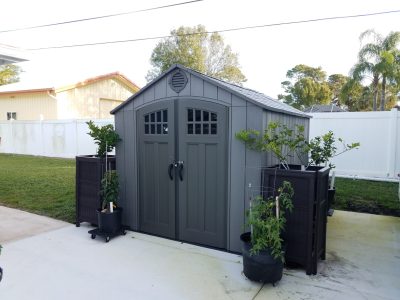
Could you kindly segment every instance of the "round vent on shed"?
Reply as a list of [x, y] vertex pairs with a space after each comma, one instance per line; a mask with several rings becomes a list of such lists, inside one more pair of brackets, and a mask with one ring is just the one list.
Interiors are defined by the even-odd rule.
[[172, 90], [173, 90], [177, 93], [178, 93], [184, 89], [188, 81], [186, 74], [182, 71], [181, 70], [177, 70], [171, 74], [169, 80], [169, 84]]

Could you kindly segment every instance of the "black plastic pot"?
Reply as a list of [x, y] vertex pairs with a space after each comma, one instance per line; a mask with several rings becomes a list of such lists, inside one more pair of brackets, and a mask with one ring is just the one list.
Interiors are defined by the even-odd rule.
[[1, 282], [3, 275], [3, 270], [0, 266], [0, 282]]
[[108, 212], [103, 212], [102, 213], [100, 209], [97, 209], [97, 214], [99, 230], [100, 230], [105, 233], [115, 234], [121, 230], [122, 212], [122, 208], [116, 208], [112, 213]]
[[274, 259], [269, 250], [261, 251], [257, 254], [253, 255], [250, 254], [251, 246], [251, 232], [246, 232], [241, 235], [240, 238], [242, 242], [243, 268], [243, 271], [246, 277], [251, 280], [254, 281], [266, 283], [272, 283], [273, 285], [277, 282], [282, 278], [283, 270], [283, 262], [279, 259]]

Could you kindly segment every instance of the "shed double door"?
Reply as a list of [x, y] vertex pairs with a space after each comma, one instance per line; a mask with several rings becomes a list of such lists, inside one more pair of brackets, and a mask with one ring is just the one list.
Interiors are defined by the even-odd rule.
[[169, 100], [150, 105], [138, 111], [137, 126], [138, 131], [139, 201], [139, 227], [141, 231], [169, 238], [221, 248], [226, 248], [226, 184], [227, 157], [226, 148], [227, 126], [227, 111], [224, 106], [203, 101], [185, 100]]

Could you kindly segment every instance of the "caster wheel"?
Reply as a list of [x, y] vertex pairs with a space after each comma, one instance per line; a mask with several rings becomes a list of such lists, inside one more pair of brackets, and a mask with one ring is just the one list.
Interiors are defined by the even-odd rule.
[[126, 231], [124, 230], [122, 234], [125, 235], [126, 235]]
[[96, 237], [95, 233], [94, 235], [93, 233], [91, 236], [91, 239], [95, 239]]
[[110, 237], [108, 235], [106, 238], [106, 242], [107, 244], [110, 240]]

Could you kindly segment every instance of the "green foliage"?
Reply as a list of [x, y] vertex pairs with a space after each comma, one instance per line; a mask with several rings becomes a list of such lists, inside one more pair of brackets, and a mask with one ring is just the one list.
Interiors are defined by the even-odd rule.
[[99, 126], [95, 125], [93, 121], [88, 121], [90, 122], [86, 122], [90, 130], [89, 135], [94, 139], [96, 144], [98, 145], [97, 156], [102, 157], [106, 156], [107, 153], [113, 150], [117, 143], [121, 140], [118, 134], [116, 133], [112, 124], [110, 124], [103, 126]]
[[233, 52], [230, 46], [225, 44], [222, 36], [217, 33], [209, 34], [203, 25], [199, 25], [194, 27], [186, 27], [182, 26], [177, 29], [171, 31], [171, 37], [163, 40], [157, 44], [152, 53], [150, 60], [153, 67], [147, 74], [146, 78], [149, 82], [167, 70], [174, 64], [180, 64], [210, 76], [241, 85], [246, 79], [240, 69], [237, 54]]
[[308, 142], [304, 135], [304, 127], [297, 124], [293, 125], [295, 129], [289, 129], [286, 125], [276, 122], [270, 122], [265, 130], [262, 136], [259, 131], [251, 129], [238, 131], [235, 135], [237, 139], [245, 143], [246, 147], [250, 149], [262, 152], [271, 152], [274, 157], [278, 159], [280, 163], [285, 169], [289, 169], [288, 159], [295, 153], [305, 167], [312, 165], [330, 164], [328, 165], [333, 168], [334, 166], [330, 161], [330, 159], [343, 153], [359, 147], [361, 143], [357, 143], [346, 144], [341, 137], [337, 139], [342, 145], [341, 151], [337, 153], [336, 140], [332, 131], [320, 136], [315, 137]]
[[330, 169], [335, 167], [330, 161], [330, 159], [343, 153], [359, 147], [360, 143], [356, 143], [346, 144], [341, 137], [337, 139], [342, 145], [341, 152], [337, 153], [337, 148], [335, 145], [335, 138], [333, 133], [334, 132], [330, 131], [323, 135], [315, 137], [308, 142], [306, 142], [305, 151], [310, 152], [310, 157], [308, 165], [314, 165], [329, 164]]
[[235, 135], [237, 139], [245, 143], [248, 148], [258, 151], [265, 152], [270, 152], [278, 159], [280, 163], [285, 169], [289, 169], [288, 160], [293, 154], [294, 152], [298, 152], [304, 148], [306, 140], [304, 134], [304, 127], [300, 125], [295, 125], [295, 130], [291, 129], [285, 125], [277, 122], [270, 122], [262, 135], [259, 131], [253, 130], [242, 130], [236, 133]]
[[11, 64], [7, 64], [9, 65], [1, 65], [0, 68], [0, 85], [4, 85], [14, 83], [19, 81], [19, 75], [22, 71], [22, 70], [19, 66]]
[[285, 180], [282, 187], [278, 188], [278, 194], [277, 199], [270, 197], [265, 200], [262, 196], [258, 196], [253, 199], [251, 206], [247, 213], [248, 217], [248, 225], [251, 226], [251, 244], [252, 242], [251, 254], [257, 254], [263, 250], [269, 249], [274, 258], [284, 260], [284, 255], [282, 247], [282, 242], [281, 233], [284, 229], [286, 223], [285, 212], [291, 212], [293, 208], [292, 199], [294, 193], [291, 184]]
[[104, 209], [108, 207], [108, 203], [112, 202], [116, 207], [119, 193], [119, 181], [118, 176], [115, 170], [110, 170], [112, 171], [106, 171], [101, 181], [101, 187], [102, 205], [102, 209]]
[[373, 110], [377, 110], [378, 100], [378, 95], [379, 89], [381, 94], [380, 101], [380, 109], [385, 111], [386, 103], [386, 89], [389, 84], [396, 87], [398, 93], [400, 90], [400, 50], [397, 48], [400, 43], [400, 32], [390, 32], [386, 38], [372, 30], [367, 30], [360, 35], [361, 42], [363, 42], [367, 39], [372, 37], [373, 40], [368, 42], [363, 45], [358, 54], [359, 58], [358, 62], [355, 64], [351, 71], [353, 78], [361, 82], [367, 79], [371, 79], [371, 88], [373, 92]]
[[289, 70], [286, 75], [289, 80], [281, 83], [286, 95], [278, 95], [278, 99], [282, 99], [287, 104], [299, 109], [303, 109], [316, 104], [326, 104], [330, 103], [332, 96], [332, 92], [326, 80], [326, 74], [320, 67], [316, 68], [310, 67], [306, 65], [300, 64]]

